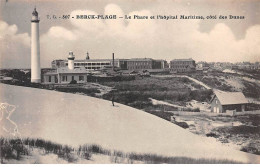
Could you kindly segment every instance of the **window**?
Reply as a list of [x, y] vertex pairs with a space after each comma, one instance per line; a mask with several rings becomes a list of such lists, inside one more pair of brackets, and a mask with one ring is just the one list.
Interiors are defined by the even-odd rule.
[[51, 76], [49, 76], [49, 82], [51, 82]]
[[62, 76], [62, 81], [67, 81], [67, 76]]
[[79, 76], [79, 81], [84, 81], [84, 76]]

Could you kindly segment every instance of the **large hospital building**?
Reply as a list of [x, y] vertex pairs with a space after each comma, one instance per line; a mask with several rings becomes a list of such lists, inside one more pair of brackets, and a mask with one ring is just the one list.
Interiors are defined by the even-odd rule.
[[[138, 70], [158, 69], [164, 69], [168, 68], [168, 64], [167, 61], [163, 60], [156, 60], [149, 58], [144, 58], [124, 59], [90, 59], [88, 52], [85, 60], [79, 60], [75, 59], [74, 64], [74, 68], [79, 68], [83, 67], [87, 70], [97, 70], [102, 69], [108, 67], [112, 67], [119, 68], [122, 70], [135, 70], [140, 71]], [[64, 67], [68, 66], [68, 60], [53, 60], [51, 66], [52, 64], [52, 68], [57, 68]]]

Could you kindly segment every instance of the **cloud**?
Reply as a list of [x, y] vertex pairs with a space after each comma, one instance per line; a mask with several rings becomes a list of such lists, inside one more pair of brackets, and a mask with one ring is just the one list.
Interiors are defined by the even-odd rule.
[[[61, 27], [52, 27], [47, 34], [47, 38], [48, 44], [44, 43], [45, 47], [44, 52], [49, 51], [44, 55], [49, 55], [49, 64], [52, 59], [59, 58], [66, 58], [67, 52], [72, 49], [76, 54], [76, 59], [81, 59], [85, 58], [85, 54], [88, 50], [92, 58], [110, 58], [112, 52], [115, 52], [118, 58], [150, 57], [157, 59], [165, 59], [169, 61], [176, 58], [192, 58], [198, 61], [228, 61], [232, 62], [243, 61], [259, 61], [259, 32], [259, 25], [248, 28], [244, 39], [237, 40], [232, 31], [225, 23], [217, 23], [208, 33], [200, 32], [199, 28], [202, 23], [200, 20], [174, 20], [138, 19], [133, 19], [134, 16], [151, 16], [156, 15], [158, 11], [142, 10], [138, 11], [132, 11], [125, 14], [133, 18], [128, 20], [122, 19], [113, 20], [81, 19], [71, 19], [71, 23], [74, 27], [71, 31]], [[117, 4], [108, 4], [104, 9], [104, 15], [110, 15], [125, 16], [124, 12]], [[70, 15], [98, 15], [97, 12], [86, 10], [74, 10]], [[184, 14], [189, 15], [189, 11], [184, 8], [179, 10]], [[58, 35], [65, 39], [54, 38]], [[68, 36], [67, 41], [64, 37]], [[170, 11], [164, 11], [167, 13]]]
[[55, 27], [51, 27], [48, 32], [47, 35], [50, 37], [59, 38], [65, 40], [75, 40], [77, 39], [76, 35], [72, 32], [68, 30], [65, 28], [57, 26], [53, 26]]
[[28, 34], [27, 33], [19, 34], [17, 33], [18, 29], [16, 25], [10, 25], [10, 26], [5, 22], [0, 20], [0, 39], [3, 40], [7, 38], [9, 38], [9, 40], [18, 41], [25, 45], [26, 46], [30, 46], [30, 39]]
[[189, 48], [191, 56], [194, 50], [197, 55], [192, 56], [199, 60], [214, 61], [226, 61], [230, 62], [247, 61], [255, 62], [256, 61], [260, 61], [260, 51], [258, 46], [260, 45], [259, 35], [260, 31], [260, 25], [256, 25], [248, 29], [246, 33], [245, 38], [240, 40], [237, 40], [229, 27], [222, 23], [214, 25], [216, 26], [208, 33], [202, 33], [198, 31], [194, 31], [193, 35], [191, 40], [197, 42]]
[[17, 33], [18, 29], [16, 25], [9, 25], [5, 22], [0, 20], [0, 66], [1, 68], [18, 67], [16, 68], [23, 67], [29, 67], [30, 61], [30, 38], [28, 34], [26, 33], [21, 34]]

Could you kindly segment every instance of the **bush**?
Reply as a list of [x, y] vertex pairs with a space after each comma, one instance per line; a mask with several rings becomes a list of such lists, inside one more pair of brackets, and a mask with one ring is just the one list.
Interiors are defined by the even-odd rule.
[[247, 146], [243, 147], [239, 150], [241, 151], [250, 153], [258, 155], [260, 155], [260, 151], [256, 148], [254, 147]]
[[173, 113], [158, 111], [144, 111], [146, 112], [159, 117], [168, 121], [171, 121], [171, 116], [173, 116]]
[[185, 122], [175, 122], [173, 123], [185, 129], [189, 128], [189, 125]]
[[195, 109], [190, 110], [193, 112], [200, 112], [200, 109], [199, 108], [195, 108]]
[[88, 160], [90, 160], [92, 156], [93, 155], [89, 152], [85, 152], [84, 154], [84, 158]]
[[86, 89], [88, 88], [78, 87], [56, 87], [55, 90], [58, 91], [62, 92], [75, 93], [81, 93], [86, 94], [91, 96], [95, 96], [95, 93], [101, 93], [99, 92], [101, 91], [96, 88], [90, 88]]
[[214, 133], [211, 132], [206, 134], [207, 137], [211, 137], [218, 138], [220, 136]]
[[69, 84], [77, 84], [77, 81], [76, 80], [72, 80]]
[[88, 145], [80, 146], [79, 151], [94, 153], [104, 154], [107, 155], [111, 155], [111, 154], [110, 150], [105, 149], [98, 145], [94, 144], [92, 145]]
[[7, 139], [1, 138], [0, 141], [0, 151], [1, 163], [3, 163], [3, 160], [6, 159], [14, 159], [18, 160], [21, 159], [21, 155], [29, 155], [29, 150], [25, 147], [20, 139]]
[[195, 90], [190, 92], [192, 93], [190, 95], [192, 100], [193, 99], [199, 101], [210, 101], [212, 94], [213, 96], [213, 91], [211, 90]]

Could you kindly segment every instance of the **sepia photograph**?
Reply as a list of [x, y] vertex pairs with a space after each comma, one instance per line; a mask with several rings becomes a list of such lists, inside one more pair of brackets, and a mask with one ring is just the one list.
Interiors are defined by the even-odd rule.
[[260, 164], [260, 0], [108, 0], [0, 0], [0, 164]]

